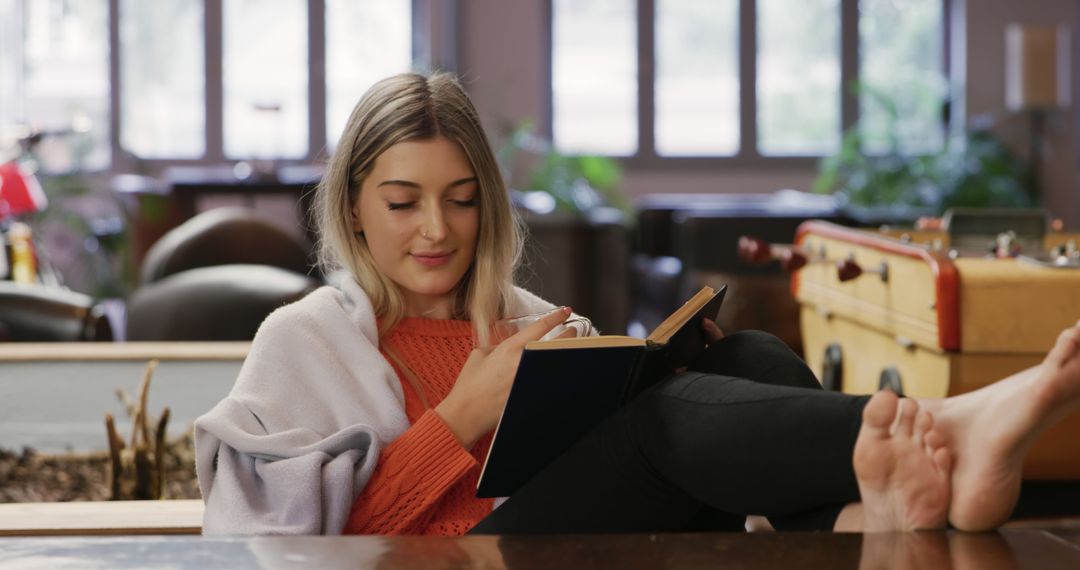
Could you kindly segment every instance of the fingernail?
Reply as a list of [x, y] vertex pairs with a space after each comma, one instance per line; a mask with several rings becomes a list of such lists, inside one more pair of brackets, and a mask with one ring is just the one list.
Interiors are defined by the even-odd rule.
[[568, 306], [564, 306], [562, 310], [563, 310], [564, 313], [568, 315], [572, 313], [572, 308]]

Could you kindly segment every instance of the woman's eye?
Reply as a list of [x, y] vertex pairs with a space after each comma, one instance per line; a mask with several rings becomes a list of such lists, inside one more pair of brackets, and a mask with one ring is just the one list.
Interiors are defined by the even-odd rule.
[[413, 202], [387, 202], [388, 208], [390, 211], [396, 210], [400, 210], [410, 208], [413, 204]]
[[476, 198], [472, 198], [467, 200], [451, 200], [451, 202], [458, 206], [463, 207], [472, 207], [476, 205]]

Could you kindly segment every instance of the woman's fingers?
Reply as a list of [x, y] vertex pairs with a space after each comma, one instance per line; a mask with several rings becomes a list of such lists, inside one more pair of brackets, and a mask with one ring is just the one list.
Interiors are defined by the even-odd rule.
[[529, 342], [538, 340], [557, 326], [564, 322], [570, 315], [572, 311], [569, 307], [562, 307], [546, 315], [505, 340], [502, 344], [508, 345], [515, 348], [522, 348]]
[[466, 447], [470, 446], [483, 434], [495, 427], [517, 370], [522, 351], [527, 343], [539, 339], [564, 321], [571, 313], [570, 308], [560, 308], [546, 315], [495, 346], [474, 349], [462, 369], [451, 391], [437, 408], [455, 436]]
[[706, 339], [707, 343], [711, 344], [712, 343], [721, 340], [724, 336], [723, 332], [714, 321], [708, 318], [704, 318], [702, 322], [702, 329]]

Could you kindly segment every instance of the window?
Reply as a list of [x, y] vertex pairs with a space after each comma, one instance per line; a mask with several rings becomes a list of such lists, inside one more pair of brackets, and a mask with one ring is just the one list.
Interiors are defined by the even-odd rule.
[[655, 132], [657, 153], [666, 156], [685, 156], [732, 155], [737, 152], [739, 143], [738, 7], [738, 0], [658, 0], [656, 12], [656, 88]]
[[24, 135], [27, 129], [42, 130], [53, 135], [42, 140], [37, 149], [42, 167], [49, 171], [66, 171], [78, 168], [99, 169], [106, 167], [110, 160], [109, 134], [108, 5], [106, 0], [82, 0], [75, 2], [56, 0], [0, 0], [0, 152], [13, 148], [16, 139]]
[[757, 52], [757, 119], [758, 149], [762, 155], [820, 155], [830, 153], [838, 148], [841, 127], [840, 114], [840, 0], [757, 0], [758, 47]]
[[636, 116], [637, 112], [636, 21], [633, 4], [624, 0], [558, 0], [555, 4], [552, 86], [556, 145], [561, 149], [573, 152], [588, 153], [631, 154], [636, 150], [637, 142]]
[[944, 143], [942, 105], [947, 92], [942, 64], [944, 57], [943, 12], [940, 0], [861, 0], [859, 26], [862, 61], [860, 76], [864, 88], [859, 97], [860, 127], [867, 149], [873, 152], [885, 151], [895, 145], [900, 152], [919, 153], [939, 150]]
[[121, 119], [120, 145], [128, 151], [142, 158], [199, 158], [206, 150], [205, 51], [205, 13], [202, 3], [188, 0], [124, 0], [120, 3]]
[[327, 23], [326, 83], [327, 95], [326, 128], [328, 147], [335, 147], [349, 115], [361, 94], [376, 81], [393, 74], [408, 71], [412, 66], [411, 28], [412, 10], [410, 0], [326, 0]]
[[224, 138], [224, 149], [227, 158], [303, 158], [308, 152], [308, 70], [307, 13], [305, 0], [224, 0], [223, 36]]
[[[349, 112], [361, 94], [379, 78], [412, 68], [417, 55], [427, 62], [432, 54], [414, 54], [413, 27], [413, 0], [0, 0], [0, 152], [14, 148], [15, 140], [32, 127], [64, 135], [44, 139], [37, 151], [50, 170], [132, 168], [135, 160], [150, 163], [214, 163], [247, 158], [309, 161], [335, 144]], [[48, 148], [52, 139], [62, 139], [70, 143]]]
[[867, 152], [881, 152], [894, 148], [911, 153], [938, 151], [944, 142], [945, 30], [946, 0], [552, 0], [552, 138], [559, 150], [620, 156], [661, 165], [670, 159], [735, 158], [741, 160], [809, 158], [835, 153], [845, 129], [857, 124]]

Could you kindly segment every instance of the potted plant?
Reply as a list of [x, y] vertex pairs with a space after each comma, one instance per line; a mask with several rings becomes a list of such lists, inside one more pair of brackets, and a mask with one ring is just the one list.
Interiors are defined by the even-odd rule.
[[516, 189], [516, 199], [530, 210], [542, 212], [559, 211], [586, 215], [598, 208], [615, 208], [632, 217], [633, 209], [631, 203], [620, 191], [622, 171], [618, 163], [610, 157], [584, 154], [579, 155], [562, 153], [549, 141], [535, 134], [533, 122], [525, 121], [513, 128], [497, 151], [497, 157], [509, 184]]
[[978, 123], [969, 130], [948, 139], [940, 151], [927, 154], [905, 153], [895, 133], [900, 114], [896, 105], [884, 94], [871, 92], [886, 113], [890, 135], [884, 152], [873, 154], [865, 152], [865, 137], [859, 125], [855, 125], [844, 134], [839, 152], [822, 160], [819, 174], [813, 188], [816, 193], [837, 193], [844, 201], [844, 208], [851, 217], [867, 223], [894, 222], [909, 222], [920, 216], [936, 216], [953, 207], [1028, 207], [1032, 203], [1027, 188], [1030, 181], [1029, 168], [996, 138], [987, 122]]

